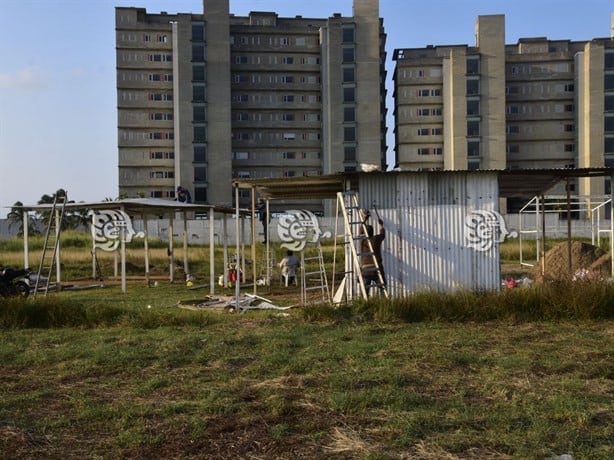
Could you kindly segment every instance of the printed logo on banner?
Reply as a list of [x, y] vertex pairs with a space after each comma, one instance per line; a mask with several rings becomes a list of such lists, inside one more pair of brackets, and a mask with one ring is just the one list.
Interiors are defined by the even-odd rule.
[[464, 234], [467, 241], [467, 246], [479, 251], [487, 251], [491, 249], [496, 242], [501, 243], [507, 238], [517, 238], [517, 231], [508, 232], [503, 216], [499, 213], [495, 211], [474, 210], [465, 217]]
[[307, 242], [317, 243], [322, 238], [331, 238], [331, 232], [329, 231], [323, 233], [320, 228], [318, 218], [311, 211], [305, 210], [288, 210], [278, 218], [277, 233], [282, 242], [281, 246], [287, 249], [298, 252], [303, 250]]
[[105, 251], [114, 251], [119, 247], [123, 233], [125, 243], [131, 242], [133, 238], [144, 238], [144, 232], [135, 232], [130, 217], [124, 211], [112, 210], [103, 210], [95, 212], [91, 211], [87, 214], [94, 217], [91, 226], [91, 232], [95, 247]]

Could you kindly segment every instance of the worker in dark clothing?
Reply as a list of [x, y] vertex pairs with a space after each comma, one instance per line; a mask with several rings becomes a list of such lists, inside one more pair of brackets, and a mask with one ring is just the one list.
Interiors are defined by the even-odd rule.
[[263, 226], [264, 238], [263, 244], [266, 244], [268, 239], [268, 224], [270, 221], [270, 216], [268, 215], [266, 203], [261, 197], [258, 202], [257, 211], [259, 215], [259, 219]]
[[[383, 263], [381, 251], [383, 242], [385, 238], [385, 232], [384, 223], [382, 219], [378, 217], [379, 233], [375, 236], [373, 226], [366, 223], [371, 214], [367, 211], [363, 211], [364, 216], [363, 223], [367, 233], [367, 237], [361, 241], [361, 268], [361, 272], [368, 296], [370, 291], [370, 286], [372, 283], [379, 284], [378, 267], [383, 282], [383, 286], [386, 286], [386, 279], [383, 267]], [[374, 253], [370, 253], [369, 242], [373, 252]]]

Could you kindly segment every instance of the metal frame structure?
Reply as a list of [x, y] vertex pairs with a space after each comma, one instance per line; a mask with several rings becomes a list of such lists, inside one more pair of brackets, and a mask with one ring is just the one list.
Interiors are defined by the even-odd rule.
[[[147, 227], [148, 217], [166, 215], [169, 219], [168, 233], [169, 237], [169, 281], [174, 283], [174, 270], [175, 266], [174, 251], [174, 217], [180, 213], [183, 224], [183, 266], [185, 273], [189, 274], [188, 257], [187, 213], [198, 213], [207, 212], [210, 222], [209, 233], [210, 259], [214, 260], [215, 239], [213, 222], [217, 213], [223, 216], [223, 223], [224, 267], [228, 266], [228, 259], [227, 224], [226, 217], [234, 213], [237, 221], [237, 238], [239, 238], [241, 229], [238, 224], [247, 214], [246, 210], [220, 206], [192, 204], [160, 199], [126, 199], [114, 201], [69, 203], [65, 204], [65, 210], [119, 210], [129, 214], [138, 215], [143, 219], [145, 237], [144, 242], [145, 281], [150, 285], [148, 236]], [[29, 269], [28, 220], [30, 211], [50, 211], [54, 206], [50, 204], [39, 204], [37, 205], [24, 205], [20, 207], [23, 211], [24, 245], [24, 267]], [[125, 239], [123, 236], [120, 240], [121, 278], [122, 292], [126, 292], [126, 254]], [[210, 292], [214, 295], [215, 285], [215, 275], [214, 264], [210, 263]], [[95, 246], [93, 241], [92, 260], [92, 277], [96, 280], [96, 255]], [[60, 257], [60, 252], [58, 247], [57, 272], [57, 284], [61, 286]], [[227, 281], [227, 271], [224, 269], [225, 285]], [[239, 241], [238, 247], [242, 248]]]

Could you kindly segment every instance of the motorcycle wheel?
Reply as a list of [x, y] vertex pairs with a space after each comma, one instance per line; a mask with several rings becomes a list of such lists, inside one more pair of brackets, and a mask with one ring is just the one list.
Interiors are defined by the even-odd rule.
[[15, 288], [17, 292], [20, 297], [27, 298], [29, 294], [30, 290], [30, 288], [27, 283], [26, 283], [22, 281], [15, 283]]

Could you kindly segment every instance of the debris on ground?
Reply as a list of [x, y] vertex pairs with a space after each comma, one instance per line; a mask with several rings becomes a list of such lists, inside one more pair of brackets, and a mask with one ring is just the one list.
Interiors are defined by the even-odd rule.
[[238, 309], [237, 306], [237, 300], [236, 296], [206, 296], [201, 299], [183, 300], [178, 302], [176, 307], [194, 310], [241, 311], [258, 309], [263, 310], [267, 309], [272, 310], [287, 310], [294, 307], [290, 306], [283, 307], [275, 305], [271, 300], [256, 295], [248, 294], [241, 294], [238, 299]]
[[[570, 279], [580, 270], [585, 269], [591, 271], [597, 271], [591, 266], [608, 254], [599, 247], [586, 243], [578, 241], [572, 241], [571, 246], [571, 273], [569, 272], [568, 255], [568, 242], [561, 242], [545, 253], [545, 278], [550, 279], [561, 280]], [[534, 276], [539, 276], [541, 268], [539, 262], [533, 269]]]

